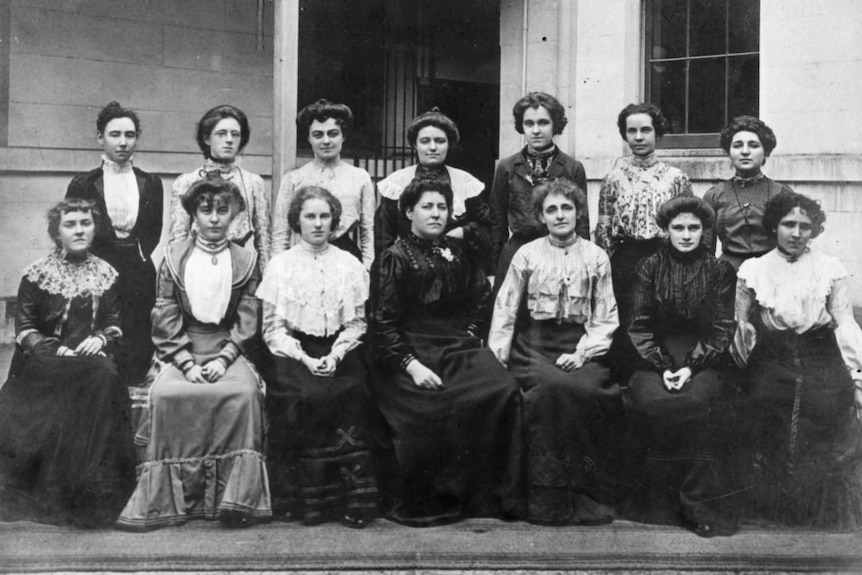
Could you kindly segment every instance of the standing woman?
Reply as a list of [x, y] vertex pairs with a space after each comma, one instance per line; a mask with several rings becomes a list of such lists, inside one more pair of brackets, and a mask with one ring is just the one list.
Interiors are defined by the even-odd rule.
[[349, 107], [343, 104], [336, 104], [323, 99], [301, 109], [296, 119], [298, 132], [306, 136], [314, 154], [314, 160], [284, 175], [278, 194], [273, 222], [272, 253], [277, 254], [300, 242], [300, 235], [291, 231], [287, 219], [287, 214], [293, 197], [298, 190], [306, 186], [315, 185], [325, 188], [340, 201], [343, 209], [339, 224], [331, 233], [330, 243], [353, 254], [369, 269], [374, 259], [374, 213], [376, 201], [373, 185], [369, 174], [363, 169], [349, 165], [341, 159], [342, 147], [353, 126], [353, 116]]
[[159, 274], [156, 306], [153, 311], [153, 331], [158, 371], [150, 387], [143, 416], [135, 440], [145, 451], [143, 462], [138, 467], [138, 484], [116, 524], [126, 530], [148, 530], [170, 525], [180, 525], [193, 518], [217, 519], [230, 526], [245, 526], [271, 518], [268, 478], [264, 458], [264, 389], [262, 380], [245, 356], [258, 333], [260, 301], [254, 296], [258, 281], [255, 252], [228, 240], [231, 221], [244, 209], [244, 199], [236, 183], [216, 178], [195, 183], [182, 197], [182, 203], [198, 229], [190, 238], [168, 249]]
[[284, 508], [275, 510], [312, 526], [336, 517], [349, 527], [364, 527], [376, 516], [377, 488], [371, 458], [371, 408], [363, 341], [366, 329], [365, 310], [368, 294], [368, 272], [355, 257], [327, 243], [332, 229], [337, 228], [341, 214], [341, 203], [325, 189], [308, 185], [295, 194], [288, 211], [288, 226], [300, 235], [300, 243], [274, 257], [256, 294], [263, 302], [264, 338], [274, 357], [274, 373], [267, 390], [267, 411], [269, 415], [269, 466], [274, 495], [286, 499]]
[[703, 199], [712, 207], [716, 214], [714, 225], [705, 239], [710, 250], [714, 253], [718, 239], [722, 245], [721, 259], [728, 261], [737, 269], [744, 260], [763, 255], [775, 247], [775, 235], [763, 226], [763, 217], [766, 204], [770, 198], [784, 191], [793, 191], [786, 186], [775, 182], [763, 174], [762, 168], [777, 144], [775, 133], [764, 123], [754, 116], [740, 116], [733, 119], [722, 131], [720, 137], [721, 146], [728, 155], [735, 172], [733, 177], [709, 189]]
[[235, 183], [241, 192], [246, 208], [232, 222], [226, 238], [245, 247], [250, 239], [256, 252], [260, 271], [264, 270], [270, 258], [270, 200], [262, 178], [257, 174], [248, 171], [237, 164], [237, 157], [249, 142], [251, 130], [247, 117], [243, 111], [231, 105], [219, 105], [207, 111], [197, 124], [196, 141], [205, 158], [202, 168], [181, 175], [174, 181], [171, 208], [171, 223], [169, 244], [184, 242], [196, 225], [193, 217], [184, 209], [182, 198], [194, 183], [214, 176]]
[[[547, 234], [547, 228], [536, 221], [533, 213], [532, 192], [534, 187], [551, 179], [563, 177], [573, 181], [586, 195], [587, 183], [583, 164], [558, 149], [553, 138], [562, 133], [568, 122], [563, 105], [551, 95], [541, 92], [531, 92], [517, 101], [513, 108], [515, 130], [527, 138], [527, 144], [521, 151], [499, 162], [495, 174], [490, 197], [493, 226], [491, 234], [491, 273], [496, 274], [497, 286], [503, 280], [513, 255], [524, 244]], [[589, 239], [590, 229], [588, 210], [579, 214], [576, 232], [582, 238]]]
[[407, 128], [407, 139], [416, 152], [419, 164], [396, 171], [378, 183], [377, 187], [381, 197], [375, 216], [375, 249], [378, 254], [392, 245], [397, 237], [406, 237], [410, 230], [410, 221], [399, 212], [398, 201], [403, 190], [414, 178], [439, 180], [448, 183], [453, 191], [453, 212], [446, 230], [447, 235], [469, 242], [482, 252], [487, 252], [490, 244], [490, 211], [482, 195], [485, 185], [466, 171], [447, 166], [445, 162], [450, 147], [458, 143], [460, 135], [455, 123], [435, 107], [429, 111], [416, 117]]
[[718, 261], [702, 242], [704, 231], [710, 229], [715, 214], [701, 198], [682, 196], [661, 204], [655, 222], [668, 235], [668, 242], [638, 264], [633, 316], [628, 332], [641, 360], [629, 383], [631, 401], [628, 411], [632, 434], [630, 444], [644, 448], [645, 458], [637, 473], [635, 484], [638, 488], [631, 494], [628, 518], [653, 523], [682, 524], [701, 536], [728, 535], [735, 531], [735, 523], [723, 516], [721, 471], [717, 453], [730, 434], [722, 398], [726, 380], [721, 364], [735, 332], [734, 303], [736, 276], [729, 262]]
[[399, 484], [394, 495], [397, 502], [389, 518], [413, 526], [425, 526], [454, 521], [464, 516], [518, 516], [521, 512], [521, 437], [520, 396], [516, 382], [482, 345], [479, 336], [487, 317], [490, 289], [486, 276], [461, 240], [444, 235], [454, 196], [448, 184], [435, 180], [413, 180], [402, 193], [399, 202], [401, 213], [411, 221], [410, 235], [398, 238], [375, 262], [371, 286], [371, 333], [378, 373], [371, 378], [377, 402], [392, 435]]
[[822, 232], [826, 216], [818, 203], [800, 194], [785, 191], [767, 201], [762, 224], [774, 237], [778, 246], [762, 257], [745, 260], [739, 268], [736, 295], [737, 334], [734, 345], [742, 361], [747, 357], [747, 394], [744, 401], [743, 432], [753, 460], [749, 504], [745, 514], [791, 525], [857, 531], [862, 529], [862, 354], [862, 331], [855, 322], [848, 290], [849, 275], [839, 260], [809, 247], [808, 243]]
[[114, 267], [119, 273], [117, 289], [120, 303], [123, 338], [116, 358], [120, 373], [127, 385], [134, 385], [143, 380], [153, 352], [150, 313], [155, 302], [156, 271], [151, 258], [161, 236], [163, 216], [163, 187], [160, 178], [132, 166], [132, 160], [141, 130], [137, 113], [112, 101], [100, 111], [96, 121], [96, 139], [103, 150], [101, 167], [75, 176], [69, 185], [66, 194], [66, 199], [79, 198], [94, 202], [103, 220], [93, 241], [91, 252]]
[[599, 361], [608, 350], [618, 322], [607, 256], [601, 249], [576, 234], [578, 215], [587, 209], [586, 196], [574, 183], [560, 178], [540, 185], [533, 191], [535, 216], [546, 228], [548, 235], [526, 244], [515, 253], [496, 300], [488, 346], [519, 383], [523, 394], [527, 447], [527, 520], [546, 525], [609, 523], [615, 517], [614, 475], [609, 468], [609, 439], [613, 418], [621, 412], [620, 386], [610, 379], [609, 369]]
[[692, 195], [691, 183], [682, 171], [659, 160], [656, 153], [657, 140], [665, 134], [668, 124], [658, 107], [648, 103], [627, 105], [619, 114], [617, 125], [620, 134], [633, 154], [619, 159], [601, 183], [598, 209], [599, 217], [595, 238], [596, 243], [610, 255], [614, 292], [619, 309], [620, 330], [615, 334], [612, 352], [614, 366], [618, 376], [625, 380], [630, 374], [629, 366], [637, 357], [626, 332], [630, 321], [634, 303], [635, 272], [638, 261], [656, 252], [661, 243], [662, 231], [655, 221], [658, 206], [679, 195]]
[[26, 520], [100, 528], [112, 525], [134, 486], [134, 454], [130, 430], [128, 393], [112, 358], [117, 339], [122, 335], [117, 288], [117, 273], [108, 263], [88, 251], [99, 231], [99, 212], [94, 202], [71, 198], [60, 203], [48, 212], [48, 233], [57, 246], [53, 253], [26, 268], [20, 283], [15, 321], [16, 347], [7, 382], [0, 389], [0, 521]]

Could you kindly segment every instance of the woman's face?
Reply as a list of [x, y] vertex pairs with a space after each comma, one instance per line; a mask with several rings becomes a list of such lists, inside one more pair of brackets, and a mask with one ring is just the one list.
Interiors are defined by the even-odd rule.
[[755, 133], [747, 131], [738, 131], [733, 137], [730, 146], [729, 153], [729, 157], [737, 175], [744, 177], [750, 177], [755, 176], [760, 173], [766, 157], [765, 152], [760, 140], [759, 136]]
[[314, 120], [309, 128], [308, 140], [312, 148], [315, 157], [320, 160], [329, 161], [339, 158], [344, 141], [344, 136], [341, 127], [334, 118], [328, 118], [322, 122]]
[[782, 251], [790, 255], [798, 256], [802, 254], [811, 238], [813, 230], [813, 224], [812, 220], [805, 211], [798, 207], [795, 207], [780, 220], [776, 231], [778, 246]]
[[572, 200], [561, 194], [552, 193], [547, 195], [543, 202], [542, 211], [540, 217], [540, 221], [547, 227], [549, 234], [557, 239], [563, 240], [572, 237], [575, 232], [578, 217], [576, 205]]
[[643, 157], [651, 155], [656, 150], [656, 136], [651, 115], [644, 113], [630, 114], [626, 119], [626, 141], [630, 149], [635, 156]]
[[444, 195], [435, 191], [425, 191], [420, 197], [415, 206], [406, 210], [406, 216], [411, 222], [411, 231], [418, 237], [424, 239], [433, 239], [442, 235], [445, 229], [449, 211]]
[[91, 245], [95, 234], [95, 223], [92, 212], [88, 211], [73, 211], [61, 215], [57, 234], [60, 245], [69, 253], [74, 254], [82, 254], [87, 252]]
[[319, 198], [311, 198], [304, 201], [299, 216], [299, 225], [301, 238], [308, 243], [314, 246], [321, 246], [327, 243], [331, 231], [332, 221], [332, 213], [331, 208], [328, 202]]
[[683, 253], [687, 253], [696, 249], [700, 244], [703, 232], [703, 226], [700, 218], [691, 213], [680, 213], [669, 222], [667, 230], [672, 247], [678, 251]]
[[97, 141], [102, 148], [105, 155], [108, 159], [118, 164], [124, 164], [129, 161], [136, 148], [138, 134], [132, 119], [127, 117], [123, 117], [110, 120], [102, 133], [97, 134]]
[[419, 164], [426, 166], [438, 166], [444, 163], [448, 153], [449, 143], [446, 132], [435, 126], [426, 126], [418, 131], [415, 148], [418, 156]]
[[195, 220], [198, 226], [198, 232], [201, 238], [209, 242], [220, 242], [226, 237], [233, 215], [233, 210], [230, 204], [222, 197], [217, 196], [208, 204], [202, 204], [198, 206], [195, 215]]
[[541, 152], [550, 149], [554, 144], [553, 138], [554, 134], [554, 130], [553, 121], [547, 109], [542, 106], [526, 108], [523, 116], [522, 125], [523, 132], [528, 141], [528, 145], [532, 150]]
[[220, 120], [214, 127], [211, 133], [204, 138], [205, 143], [210, 147], [210, 156], [215, 160], [223, 162], [230, 162], [234, 160], [238, 154], [242, 135], [240, 124], [235, 118], [228, 117]]

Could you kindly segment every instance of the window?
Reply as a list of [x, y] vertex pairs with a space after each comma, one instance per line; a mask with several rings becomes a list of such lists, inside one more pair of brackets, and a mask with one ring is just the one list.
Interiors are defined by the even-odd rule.
[[672, 128], [662, 141], [662, 147], [713, 147], [718, 145], [718, 133], [730, 118], [744, 114], [759, 115], [759, 34], [760, 0], [649, 0], [645, 4], [646, 71], [645, 75], [647, 100], [660, 107], [670, 122]]

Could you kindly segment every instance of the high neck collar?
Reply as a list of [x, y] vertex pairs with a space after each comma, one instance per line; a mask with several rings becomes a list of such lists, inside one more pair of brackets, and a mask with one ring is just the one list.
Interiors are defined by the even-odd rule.
[[538, 160], [544, 161], [549, 160], [556, 155], [558, 150], [555, 144], [543, 151], [538, 151], [533, 149], [528, 145], [523, 149], [523, 153], [526, 158], [533, 161]]
[[642, 156], [632, 155], [631, 160], [632, 165], [643, 168], [654, 166], [658, 161], [657, 151], [653, 151], [652, 153], [646, 156]]
[[314, 245], [310, 243], [303, 239], [300, 239], [300, 246], [306, 251], [315, 255], [319, 255], [324, 253], [329, 250], [330, 245], [327, 241], [321, 245]]
[[316, 157], [311, 162], [316, 166], [321, 169], [333, 169], [337, 167], [342, 161], [339, 156], [329, 160], [323, 160]]
[[132, 171], [132, 157], [130, 156], [128, 161], [122, 164], [119, 164], [111, 160], [104, 154], [102, 154], [102, 168], [104, 172], [119, 174], [128, 173]]
[[195, 235], [195, 246], [200, 249], [208, 253], [214, 254], [223, 251], [228, 248], [229, 241], [226, 237], [219, 241], [209, 241], [204, 239], [198, 234]]
[[766, 176], [761, 172], [753, 176], [749, 177], [743, 177], [735, 174], [732, 178], [732, 182], [742, 188], [756, 184]]
[[407, 238], [411, 243], [421, 247], [430, 248], [436, 247], [443, 243], [443, 235], [437, 237], [432, 239], [425, 239], [418, 236], [411, 230], [407, 236]]
[[804, 257], [810, 252], [810, 246], [806, 245], [803, 251], [799, 254], [791, 254], [785, 251], [779, 246], [776, 247], [775, 251], [780, 258], [792, 264], [798, 261]]
[[575, 244], [578, 240], [577, 234], [573, 233], [570, 237], [563, 239], [559, 239], [549, 234], [547, 237], [550, 244], [551, 245], [558, 248], [565, 248]]
[[64, 248], [58, 248], [57, 253], [58, 258], [65, 262], [77, 265], [86, 262], [89, 258], [90, 255], [88, 250], [81, 252], [74, 252], [76, 253], [69, 252]]
[[221, 174], [228, 174], [236, 168], [235, 159], [228, 162], [219, 161], [209, 157], [205, 162], [203, 170], [207, 172], [217, 172]]
[[666, 249], [668, 254], [675, 260], [683, 262], [689, 262], [701, 258], [706, 252], [706, 248], [702, 241], [694, 250], [686, 252], [682, 252], [673, 247], [669, 240], [667, 240]]

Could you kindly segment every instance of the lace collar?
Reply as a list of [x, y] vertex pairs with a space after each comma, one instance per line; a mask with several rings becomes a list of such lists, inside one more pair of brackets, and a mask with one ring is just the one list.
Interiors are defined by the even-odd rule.
[[102, 154], [102, 166], [103, 172], [117, 174], [123, 174], [132, 172], [132, 155], [127, 162], [123, 164], [119, 164], [111, 160], [104, 154]]
[[44, 291], [70, 299], [74, 297], [85, 296], [99, 297], [111, 288], [115, 284], [118, 274], [108, 263], [101, 259], [88, 253], [83, 259], [75, 260], [70, 259], [64, 249], [57, 249], [51, 254], [30, 265], [24, 272], [25, 277]]

